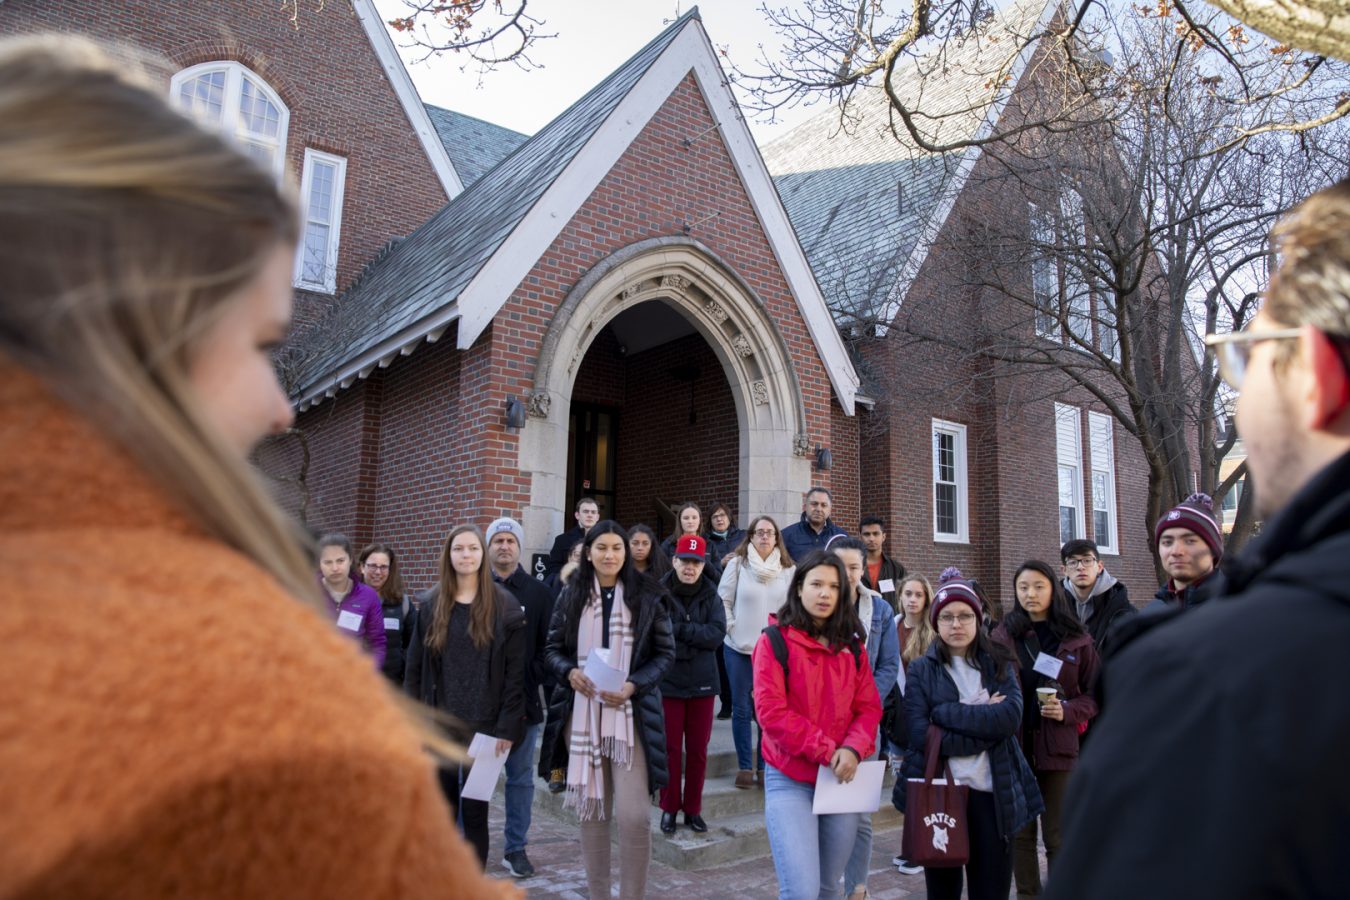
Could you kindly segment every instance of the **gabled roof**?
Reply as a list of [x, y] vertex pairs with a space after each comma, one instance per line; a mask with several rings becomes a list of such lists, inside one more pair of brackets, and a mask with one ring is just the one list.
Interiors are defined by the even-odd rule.
[[464, 114], [425, 103], [425, 109], [444, 147], [466, 188], [471, 185], [528, 139], [528, 135]]
[[413, 128], [414, 133], [419, 141], [447, 197], [453, 198], [462, 192], [464, 187], [460, 177], [441, 143], [394, 45], [386, 24], [375, 8], [373, 0], [352, 0], [352, 9], [367, 35], [373, 49]]
[[720, 133], [823, 360], [842, 407], [851, 414], [859, 380], [733, 96], [694, 7], [546, 127], [525, 142], [371, 266], [340, 300], [331, 320], [316, 328], [307, 361], [296, 374], [296, 399], [302, 409], [338, 392], [426, 340], [437, 340], [455, 322], [461, 350], [476, 340], [523, 278], [677, 86], [691, 72], [721, 127]]
[[[848, 113], [857, 120], [845, 130], [837, 108], [825, 111], [764, 148], [764, 158], [835, 317], [842, 326], [862, 321], [885, 326], [891, 322], [980, 153], [975, 148], [933, 154], [916, 146], [897, 118], [891, 131], [888, 99], [879, 85], [858, 89]], [[935, 121], [919, 118], [919, 126], [931, 143], [942, 144], [979, 137], [993, 129], [1035, 48], [1027, 45], [1008, 68], [1009, 57], [1022, 41], [1043, 29], [1063, 0], [1015, 0], [1004, 11], [935, 52], [896, 69], [892, 83], [901, 99]]]

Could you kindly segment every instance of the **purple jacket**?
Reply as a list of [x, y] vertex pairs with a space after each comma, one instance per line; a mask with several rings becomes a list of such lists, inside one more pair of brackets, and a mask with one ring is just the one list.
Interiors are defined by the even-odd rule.
[[[360, 635], [364, 648], [374, 656], [374, 665], [377, 670], [381, 669], [385, 660], [387, 643], [381, 601], [375, 591], [367, 585], [353, 578], [352, 589], [339, 604], [329, 607], [332, 618], [341, 632], [354, 636]], [[320, 586], [330, 603], [332, 595], [323, 587], [321, 578]]]

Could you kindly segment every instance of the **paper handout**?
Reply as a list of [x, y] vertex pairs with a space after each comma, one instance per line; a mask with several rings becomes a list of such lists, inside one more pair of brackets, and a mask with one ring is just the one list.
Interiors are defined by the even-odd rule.
[[468, 749], [468, 755], [474, 760], [461, 791], [461, 796], [469, 799], [489, 801], [505, 764], [510, 751], [498, 755], [495, 751], [497, 738], [481, 733], [476, 733]]
[[582, 672], [595, 684], [597, 690], [611, 693], [619, 691], [628, 679], [628, 674], [610, 665], [609, 655], [610, 651], [603, 648], [594, 648], [589, 652]]
[[815, 787], [812, 812], [817, 815], [841, 813], [871, 813], [879, 810], [883, 780], [886, 769], [886, 763], [876, 760], [860, 762], [852, 782], [841, 784], [829, 766], [820, 766]]

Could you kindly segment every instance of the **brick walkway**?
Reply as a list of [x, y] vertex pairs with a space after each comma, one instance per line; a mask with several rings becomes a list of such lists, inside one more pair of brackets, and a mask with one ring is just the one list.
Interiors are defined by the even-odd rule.
[[[698, 898], [772, 900], [778, 896], [777, 884], [771, 859], [766, 857], [700, 871], [680, 871], [653, 861], [648, 878], [648, 897], [671, 897], [687, 900]], [[587, 900], [584, 870], [580, 859], [575, 827], [536, 812], [530, 829], [528, 853], [538, 873], [535, 877], [519, 882], [531, 898], [561, 898], [565, 900]], [[926, 897], [923, 875], [901, 875], [890, 864], [898, 848], [899, 829], [883, 833], [874, 844], [868, 891], [874, 900]], [[501, 864], [501, 845], [504, 821], [500, 798], [492, 803], [490, 822], [493, 847], [489, 857], [488, 872], [495, 877], [509, 877]], [[666, 839], [658, 832], [653, 833], [654, 842]], [[614, 887], [617, 895], [617, 864]]]

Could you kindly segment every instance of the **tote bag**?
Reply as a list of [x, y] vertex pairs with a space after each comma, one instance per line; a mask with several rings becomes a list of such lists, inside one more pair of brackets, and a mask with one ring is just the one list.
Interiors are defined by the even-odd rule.
[[968, 786], [954, 784], [949, 764], [944, 760], [945, 783], [937, 782], [937, 774], [942, 729], [930, 724], [926, 739], [926, 760], [923, 779], [910, 779], [907, 784], [901, 856], [913, 864], [927, 868], [946, 868], [964, 866], [969, 860], [969, 842], [967, 818]]

